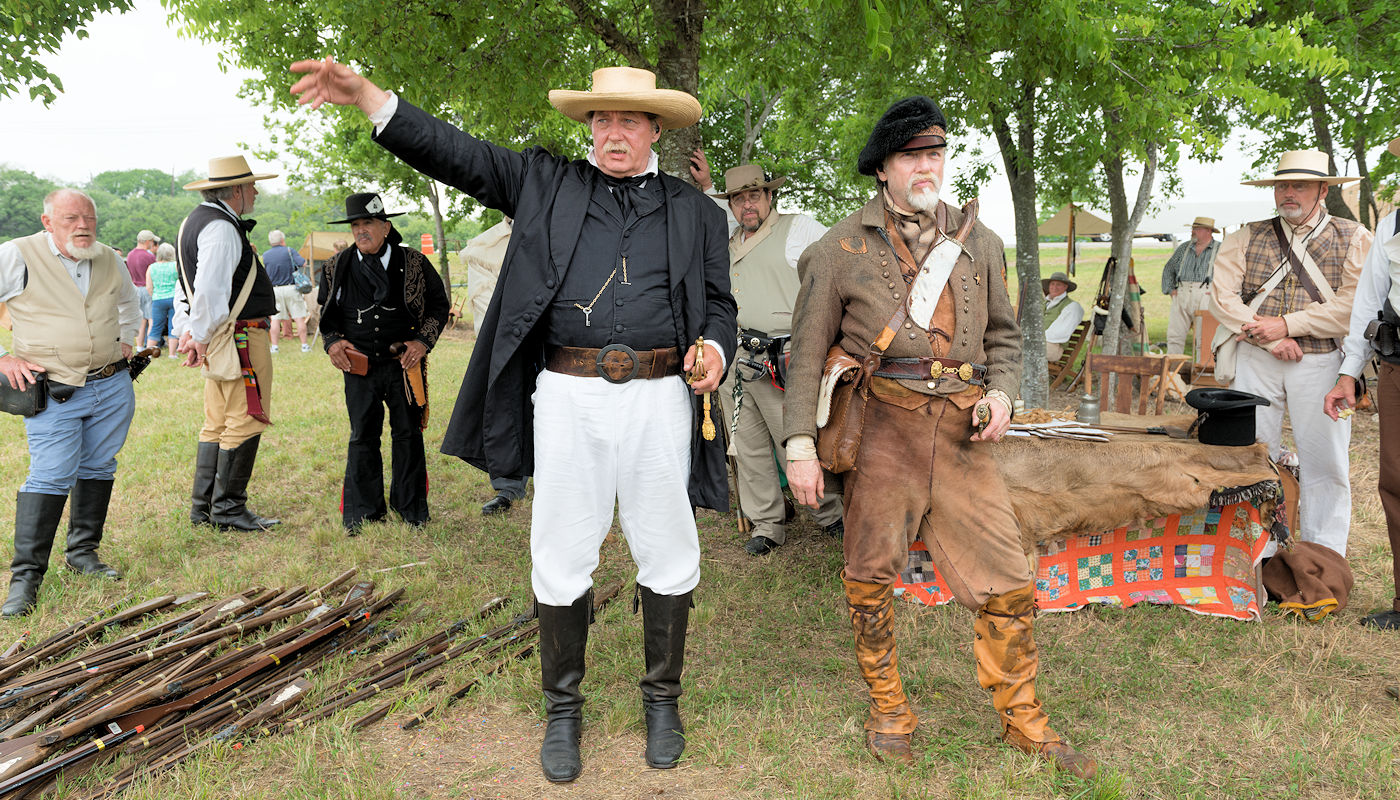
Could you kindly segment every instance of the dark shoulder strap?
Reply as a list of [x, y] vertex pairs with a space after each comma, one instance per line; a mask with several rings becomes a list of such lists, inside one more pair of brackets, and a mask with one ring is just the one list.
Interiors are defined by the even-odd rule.
[[1323, 299], [1317, 287], [1294, 250], [1284, 231], [1281, 218], [1276, 216], [1272, 221], [1272, 228], [1277, 240], [1287, 259], [1295, 276], [1313, 302], [1322, 303]]

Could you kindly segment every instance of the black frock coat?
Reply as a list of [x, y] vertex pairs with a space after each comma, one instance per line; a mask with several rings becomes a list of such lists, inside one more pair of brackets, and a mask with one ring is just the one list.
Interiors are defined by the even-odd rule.
[[[495, 292], [486, 313], [440, 450], [496, 476], [533, 475], [533, 410], [530, 398], [543, 362], [543, 317], [571, 261], [594, 186], [602, 173], [585, 160], [567, 160], [537, 147], [519, 152], [481, 141], [399, 99], [396, 114], [374, 140], [418, 171], [454, 187], [514, 219], [513, 230]], [[720, 207], [689, 184], [662, 173], [666, 197], [667, 231], [672, 313], [684, 338], [675, 344], [683, 353], [699, 336], [720, 344], [728, 366], [735, 358], [737, 305], [730, 292], [727, 225]], [[692, 504], [723, 511], [729, 509], [723, 433], [705, 441], [700, 432], [701, 398], [691, 396], [696, 418], [692, 429], [690, 493]], [[711, 415], [717, 430], [725, 430], [718, 403], [713, 404]]]

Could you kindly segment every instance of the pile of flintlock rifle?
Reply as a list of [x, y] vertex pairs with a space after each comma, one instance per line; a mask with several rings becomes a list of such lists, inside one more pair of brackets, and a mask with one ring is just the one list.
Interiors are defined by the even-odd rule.
[[[378, 597], [373, 582], [354, 583], [338, 600], [331, 600], [355, 575], [351, 569], [317, 590], [256, 587], [210, 604], [206, 593], [159, 597], [127, 608], [111, 607], [26, 649], [21, 639], [0, 656], [0, 798], [34, 797], [62, 782], [65, 796], [74, 796], [74, 781], [100, 763], [116, 758], [116, 772], [100, 784], [84, 781], [85, 798], [111, 797], [135, 782], [176, 765], [214, 743], [296, 730], [409, 682], [454, 659], [479, 666], [482, 678], [531, 653], [538, 626], [527, 613], [478, 635], [469, 632], [474, 624], [507, 604], [497, 597], [471, 617], [388, 655], [381, 655], [401, 635], [389, 627], [388, 611], [401, 599], [402, 589]], [[461, 686], [402, 724], [414, 728], [433, 712], [467, 695], [481, 678]], [[384, 718], [399, 698], [387, 700], [351, 724], [356, 731]], [[332, 680], [322, 668], [337, 659], [349, 676]], [[600, 595], [600, 606], [617, 593], [617, 587]], [[434, 689], [447, 683], [439, 677], [421, 688]], [[324, 685], [312, 690], [311, 677], [321, 677]], [[142, 626], [138, 631], [120, 636], [122, 628]], [[313, 708], [295, 716], [293, 709]]]

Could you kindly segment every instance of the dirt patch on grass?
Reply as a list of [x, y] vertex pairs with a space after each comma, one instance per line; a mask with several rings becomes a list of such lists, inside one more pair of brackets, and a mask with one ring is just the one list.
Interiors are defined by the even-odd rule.
[[380, 727], [365, 734], [365, 743], [381, 751], [396, 765], [396, 790], [405, 797], [511, 800], [530, 798], [575, 798], [579, 800], [611, 800], [615, 798], [673, 798], [681, 800], [754, 796], [734, 786], [743, 777], [729, 775], [727, 770], [684, 763], [672, 771], [649, 769], [642, 760], [646, 741], [640, 732], [625, 731], [610, 735], [602, 725], [585, 725], [581, 750], [585, 770], [578, 780], [569, 784], [551, 784], [543, 778], [537, 760], [544, 727], [543, 721], [522, 715], [508, 706], [493, 706], [453, 715], [437, 724], [406, 732], [394, 727]]

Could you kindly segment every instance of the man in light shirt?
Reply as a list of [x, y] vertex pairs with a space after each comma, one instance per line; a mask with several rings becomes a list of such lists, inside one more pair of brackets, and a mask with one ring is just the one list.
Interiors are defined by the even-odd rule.
[[[1391, 549], [1394, 597], [1391, 608], [1362, 618], [1362, 624], [1386, 630], [1400, 630], [1400, 313], [1400, 210], [1379, 221], [1372, 246], [1363, 265], [1351, 314], [1349, 331], [1342, 347], [1343, 359], [1335, 385], [1324, 398], [1324, 411], [1334, 422], [1359, 399], [1357, 389], [1365, 364], [1373, 355], [1378, 359], [1376, 405], [1380, 416], [1379, 489]], [[1389, 142], [1388, 150], [1400, 158], [1400, 137]]]
[[1162, 277], [1162, 292], [1172, 297], [1167, 336], [1167, 353], [1172, 354], [1184, 353], [1186, 337], [1195, 322], [1196, 311], [1207, 309], [1209, 302], [1209, 289], [1219, 244], [1212, 234], [1219, 232], [1212, 218], [1196, 217], [1191, 228], [1191, 240], [1178, 246], [1166, 263]]
[[[192, 496], [191, 523], [250, 532], [270, 529], [280, 522], [254, 514], [247, 506], [247, 488], [251, 478], [262, 433], [270, 423], [272, 375], [268, 319], [277, 312], [273, 285], [246, 233], [256, 224], [243, 216], [251, 212], [258, 193], [254, 182], [277, 176], [253, 173], [243, 156], [210, 159], [209, 178], [185, 185], [186, 190], [199, 190], [204, 200], [182, 223], [178, 244], [182, 291], [177, 293], [177, 328], [184, 330], [179, 350], [187, 354], [186, 366], [202, 365], [214, 335], [233, 335], [240, 343], [237, 348], [242, 375], [225, 381], [206, 374], [204, 397], [205, 420], [199, 436]], [[233, 334], [218, 332], [232, 314], [236, 320]]]
[[1064, 272], [1055, 272], [1048, 278], [1042, 280], [1042, 288], [1045, 295], [1044, 325], [1047, 361], [1056, 363], [1062, 355], [1063, 347], [1084, 317], [1084, 310], [1081, 304], [1071, 299], [1068, 294], [1078, 287]]
[[48, 564], [55, 533], [69, 496], [72, 500], [64, 565], [76, 572], [119, 580], [121, 574], [97, 557], [113, 487], [118, 454], [124, 443], [136, 408], [128, 364], [142, 321], [140, 299], [127, 271], [112, 249], [98, 242], [95, 203], [77, 189], [59, 189], [44, 198], [42, 221], [45, 231], [0, 244], [0, 303], [5, 303], [12, 317], [14, 354], [0, 348], [0, 372], [12, 388], [31, 386], [39, 373], [47, 373], [50, 394], [47, 409], [24, 419], [30, 455], [29, 475], [17, 494], [12, 575], [3, 614], [6, 618], [32, 612]]
[[1248, 224], [1224, 238], [1216, 257], [1210, 309], [1222, 326], [1237, 334], [1239, 343], [1233, 388], [1264, 397], [1271, 403], [1256, 409], [1256, 435], [1276, 458], [1282, 450], [1283, 413], [1288, 412], [1299, 461], [1301, 509], [1293, 531], [1303, 540], [1318, 543], [1345, 556], [1351, 516], [1348, 451], [1351, 420], [1332, 421], [1318, 412], [1342, 365], [1341, 338], [1346, 335], [1363, 258], [1373, 236], [1356, 222], [1329, 216], [1324, 203], [1330, 186], [1357, 179], [1329, 176], [1327, 155], [1317, 151], [1284, 152], [1273, 176], [1244, 184], [1271, 187], [1279, 216]]

